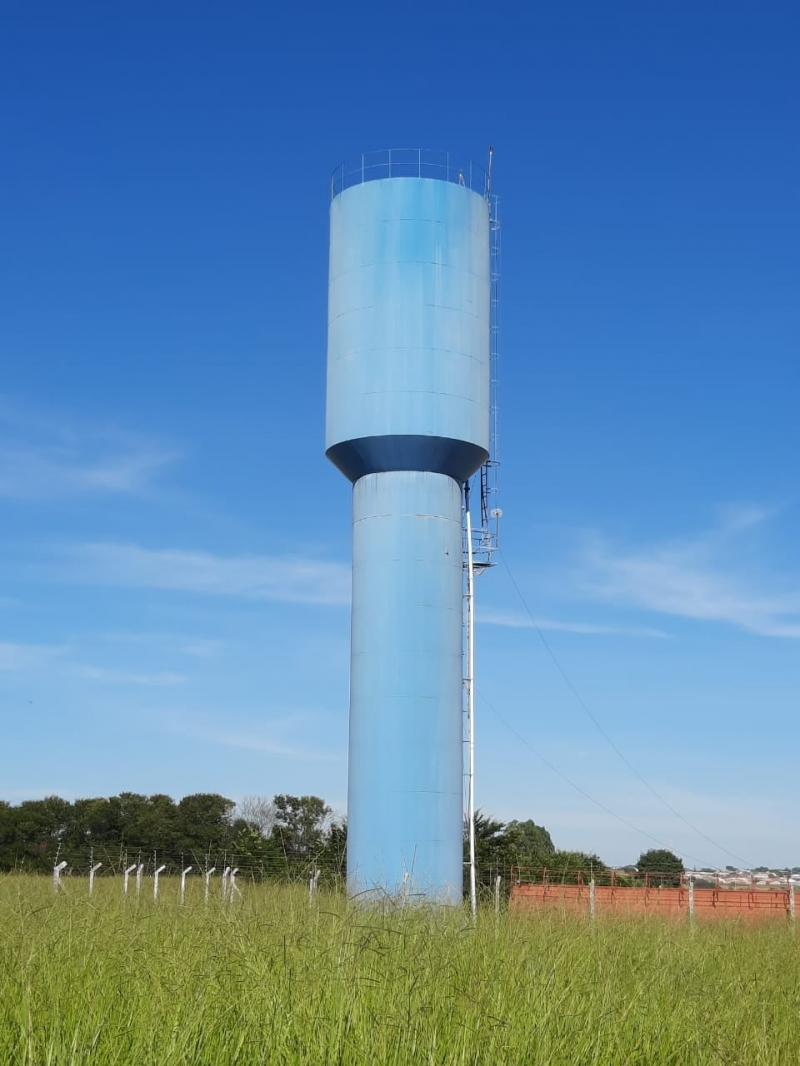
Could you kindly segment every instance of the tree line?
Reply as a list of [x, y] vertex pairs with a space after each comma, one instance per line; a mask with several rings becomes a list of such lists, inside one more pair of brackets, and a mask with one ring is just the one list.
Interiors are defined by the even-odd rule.
[[345, 826], [334, 818], [331, 808], [317, 796], [277, 795], [271, 800], [251, 796], [240, 804], [216, 793], [198, 793], [176, 800], [165, 794], [144, 795], [124, 791], [117, 796], [70, 800], [53, 796], [12, 805], [0, 800], [0, 869], [50, 872], [57, 861], [67, 862], [67, 870], [83, 871], [90, 862], [102, 862], [106, 870], [115, 871], [127, 863], [164, 864], [169, 868], [192, 864], [197, 868], [226, 863], [251, 871], [280, 874], [303, 870], [312, 861], [328, 869], [343, 869]]
[[[21, 870], [48, 874], [57, 862], [67, 862], [67, 870], [85, 871], [91, 863], [101, 862], [108, 873], [135, 864], [166, 865], [169, 870], [191, 865], [198, 869], [231, 865], [254, 877], [302, 878], [317, 867], [327, 876], [341, 877], [345, 871], [347, 826], [321, 797], [280, 794], [271, 798], [247, 797], [238, 804], [217, 793], [196, 793], [176, 801], [165, 794], [144, 795], [125, 791], [116, 796], [69, 800], [53, 796], [12, 805], [0, 800], [0, 871]], [[609, 882], [612, 872], [597, 854], [557, 849], [547, 829], [531, 820], [502, 822], [478, 810], [475, 817], [476, 864], [479, 881], [489, 889], [498, 875], [507, 882], [516, 875], [528, 881], [542, 875], [551, 880], [593, 879], [600, 884]], [[630, 878], [648, 871], [679, 879], [683, 866], [679, 858], [667, 850], [642, 853]], [[468, 862], [468, 823], [464, 825], [464, 861]]]

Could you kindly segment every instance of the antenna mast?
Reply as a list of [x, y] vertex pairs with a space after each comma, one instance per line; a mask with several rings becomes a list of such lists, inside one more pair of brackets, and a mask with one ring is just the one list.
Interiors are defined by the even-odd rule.
[[464, 608], [465, 612], [465, 659], [464, 680], [467, 763], [466, 777], [467, 795], [466, 799], [469, 847], [469, 878], [471, 912], [474, 920], [477, 912], [477, 888], [475, 822], [475, 734], [474, 711], [474, 579], [494, 564], [493, 555], [499, 545], [499, 522], [502, 515], [500, 508], [492, 506], [494, 496], [498, 491], [499, 446], [497, 420], [497, 403], [499, 340], [500, 223], [497, 198], [491, 192], [493, 149], [490, 145], [486, 184], [486, 197], [489, 207], [490, 235], [490, 455], [478, 472], [480, 500], [480, 515], [478, 525], [473, 528], [470, 506], [471, 482], [464, 483], [464, 544], [463, 561], [465, 576]]

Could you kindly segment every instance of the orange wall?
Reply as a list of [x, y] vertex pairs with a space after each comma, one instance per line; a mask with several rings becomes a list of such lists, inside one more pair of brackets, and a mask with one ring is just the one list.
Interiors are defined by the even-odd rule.
[[[694, 892], [694, 913], [696, 917], [710, 918], [733, 917], [747, 920], [774, 917], [786, 918], [790, 911], [790, 895], [788, 891], [746, 891], [695, 887]], [[688, 915], [689, 903], [688, 886], [678, 888], [595, 886], [595, 911], [598, 916], [605, 914], [613, 915], [634, 914]], [[514, 884], [511, 889], [510, 910], [519, 912], [555, 908], [588, 915], [590, 907], [590, 890], [588, 885], [544, 884]]]

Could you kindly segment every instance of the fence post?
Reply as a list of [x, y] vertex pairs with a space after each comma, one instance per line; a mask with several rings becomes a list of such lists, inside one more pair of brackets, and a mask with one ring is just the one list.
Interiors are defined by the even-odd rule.
[[499, 921], [500, 911], [500, 893], [502, 878], [498, 873], [495, 880], [495, 911], [496, 921]]
[[229, 892], [229, 898], [231, 903], [233, 903], [235, 896], [240, 896], [241, 892], [236, 883], [236, 874], [239, 872], [239, 868], [230, 869]]
[[158, 897], [158, 893], [159, 877], [162, 872], [166, 869], [166, 865], [162, 865], [155, 870], [154, 875], [154, 885], [153, 896], [155, 902]]
[[186, 878], [187, 874], [192, 870], [192, 865], [182, 870], [180, 889], [180, 903], [182, 906], [185, 902], [185, 892]]
[[316, 892], [321, 870], [315, 866], [314, 872], [309, 882], [309, 902], [312, 902]]
[[136, 869], [136, 864], [134, 864], [124, 870], [123, 892], [124, 896], [128, 894], [129, 880], [130, 873]]
[[137, 900], [140, 894], [143, 874], [144, 864], [140, 863], [137, 867], [136, 876], [136, 886]]
[[690, 919], [694, 918], [694, 878], [690, 876], [689, 881], [689, 917]]
[[63, 884], [61, 880], [61, 873], [67, 866], [67, 861], [62, 861], [54, 866], [53, 871], [53, 886], [55, 891], [63, 890]]
[[102, 866], [102, 862], [90, 866], [89, 875], [89, 893], [90, 897], [93, 893], [95, 875], [97, 871]]
[[596, 915], [596, 904], [595, 881], [594, 877], [592, 877], [589, 884], [589, 907], [590, 919], [594, 922]]
[[212, 866], [212, 868], [206, 870], [205, 877], [205, 890], [204, 899], [206, 906], [209, 901], [210, 884], [210, 880], [216, 868]]
[[796, 912], [795, 889], [795, 885], [790, 882], [789, 891], [789, 907], [790, 919], [794, 924], [796, 921]]
[[223, 901], [227, 899], [228, 893], [228, 882], [231, 872], [231, 867], [227, 866], [224, 869], [221, 880], [222, 896]]

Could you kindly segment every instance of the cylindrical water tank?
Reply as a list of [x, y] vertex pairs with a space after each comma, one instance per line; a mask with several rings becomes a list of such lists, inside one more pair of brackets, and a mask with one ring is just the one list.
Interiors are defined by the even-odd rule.
[[489, 318], [490, 311], [489, 206], [485, 198], [465, 186], [431, 178], [400, 177], [371, 181], [346, 189], [332, 200], [330, 216], [329, 323], [326, 454], [351, 480], [376, 470], [425, 469], [445, 473], [463, 482], [488, 458], [490, 401]]

